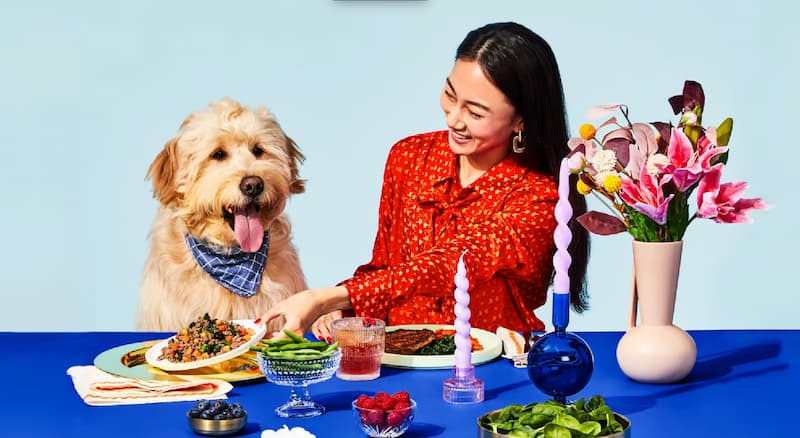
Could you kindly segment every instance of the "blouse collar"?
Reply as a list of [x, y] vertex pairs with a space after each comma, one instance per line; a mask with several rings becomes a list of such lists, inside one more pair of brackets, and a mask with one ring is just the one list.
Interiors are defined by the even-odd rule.
[[[513, 185], [525, 175], [528, 170], [521, 162], [518, 156], [511, 152], [505, 157], [468, 186], [460, 189], [455, 196], [456, 200], [469, 201], [479, 198], [483, 193], [495, 191], [502, 191], [508, 187]], [[458, 167], [457, 162], [458, 156], [451, 151], [447, 142], [446, 130], [444, 134], [433, 148], [432, 154], [437, 161], [450, 164], [445, 166], [432, 166], [433, 169], [438, 170], [438, 174], [432, 175], [431, 184], [420, 193], [420, 202], [442, 202], [446, 200], [451, 188], [459, 187], [457, 176]]]

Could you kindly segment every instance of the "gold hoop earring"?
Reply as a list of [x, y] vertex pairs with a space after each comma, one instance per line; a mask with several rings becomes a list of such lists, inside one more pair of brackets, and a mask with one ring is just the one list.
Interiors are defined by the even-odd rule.
[[524, 152], [525, 151], [525, 147], [523, 143], [522, 135], [522, 131], [520, 131], [513, 137], [512, 144], [512, 149], [514, 153], [520, 154]]

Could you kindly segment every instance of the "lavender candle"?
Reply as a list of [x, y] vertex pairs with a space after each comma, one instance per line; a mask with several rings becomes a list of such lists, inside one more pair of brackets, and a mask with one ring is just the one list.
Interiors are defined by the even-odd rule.
[[472, 346], [470, 338], [470, 333], [471, 327], [470, 322], [471, 312], [469, 308], [470, 297], [469, 292], [469, 284], [464, 263], [464, 252], [460, 257], [458, 262], [456, 274], [454, 277], [455, 288], [454, 295], [456, 303], [454, 310], [456, 316], [455, 325], [456, 334], [454, 338], [456, 347], [455, 354], [455, 363], [457, 369], [465, 369], [471, 367], [471, 356]]
[[559, 197], [555, 209], [555, 216], [557, 224], [554, 234], [554, 239], [556, 250], [553, 259], [554, 272], [553, 287], [553, 323], [556, 330], [564, 331], [569, 321], [569, 295], [570, 287], [569, 268], [571, 264], [571, 258], [568, 249], [572, 236], [569, 226], [573, 211], [569, 200], [570, 186], [569, 179], [570, 173], [568, 159], [564, 158], [561, 163], [558, 184], [558, 193]]

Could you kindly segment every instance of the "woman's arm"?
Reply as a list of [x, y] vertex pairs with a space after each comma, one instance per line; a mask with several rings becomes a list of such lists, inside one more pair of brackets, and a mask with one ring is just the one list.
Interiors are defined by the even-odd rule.
[[[260, 318], [255, 321], [258, 325], [262, 320], [265, 324], [279, 316], [285, 316], [285, 323], [283, 329], [287, 329], [297, 333], [305, 333], [321, 315], [337, 310], [351, 308], [348, 290], [343, 286], [335, 286], [308, 290], [299, 292], [285, 299], [274, 306]], [[283, 333], [273, 333], [270, 337], [284, 337]]]

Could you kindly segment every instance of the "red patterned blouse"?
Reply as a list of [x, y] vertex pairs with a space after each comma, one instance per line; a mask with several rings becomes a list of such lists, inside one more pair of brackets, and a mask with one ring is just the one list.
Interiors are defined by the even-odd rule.
[[544, 304], [552, 272], [553, 234], [555, 227], [554, 208], [558, 196], [554, 178], [530, 171], [510, 154], [468, 187], [462, 189], [456, 177], [456, 157], [449, 148], [447, 130], [410, 136], [393, 145], [387, 160], [379, 209], [379, 224], [371, 261], [357, 269], [353, 277], [341, 283], [347, 288], [355, 314], [382, 318], [390, 324], [454, 324], [454, 277], [459, 257], [466, 249], [465, 264], [468, 274], [472, 326], [493, 331], [500, 325], [516, 331], [542, 331], [545, 327], [533, 311]]

